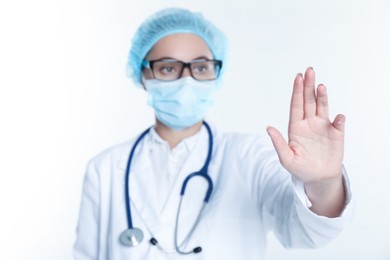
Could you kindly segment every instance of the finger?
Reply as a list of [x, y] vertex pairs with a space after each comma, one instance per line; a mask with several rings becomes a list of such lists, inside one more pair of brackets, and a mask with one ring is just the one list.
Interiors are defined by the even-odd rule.
[[320, 84], [317, 89], [317, 116], [324, 118], [329, 118], [328, 109], [328, 100], [327, 89], [325, 85]]
[[346, 119], [344, 115], [342, 114], [340, 114], [336, 116], [332, 124], [336, 129], [344, 133], [345, 127], [345, 123]]
[[312, 117], [316, 115], [316, 107], [315, 86], [315, 73], [313, 69], [314, 68], [309, 67], [306, 71], [304, 81], [304, 118], [308, 118]]
[[269, 135], [271, 139], [277, 153], [280, 161], [283, 166], [286, 166], [292, 159], [294, 155], [293, 152], [290, 148], [286, 141], [278, 130], [272, 127], [268, 126], [267, 128], [267, 132]]
[[304, 110], [303, 89], [303, 77], [301, 73], [298, 73], [294, 81], [293, 91], [291, 99], [290, 108], [290, 122], [295, 122], [303, 119], [304, 115]]

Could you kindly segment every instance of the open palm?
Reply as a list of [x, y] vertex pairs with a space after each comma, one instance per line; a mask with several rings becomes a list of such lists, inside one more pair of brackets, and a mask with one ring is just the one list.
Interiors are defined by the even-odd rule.
[[298, 74], [295, 79], [291, 101], [290, 114], [290, 118], [288, 130], [288, 143], [278, 130], [272, 127], [268, 127], [267, 130], [271, 138], [279, 157], [281, 164], [293, 175], [305, 183], [321, 181], [332, 179], [341, 175], [344, 146], [344, 133], [345, 117], [340, 114], [336, 116], [333, 122], [329, 121], [328, 106], [328, 99], [326, 87], [320, 83], [315, 91], [315, 73], [312, 68], [308, 68], [304, 76]]

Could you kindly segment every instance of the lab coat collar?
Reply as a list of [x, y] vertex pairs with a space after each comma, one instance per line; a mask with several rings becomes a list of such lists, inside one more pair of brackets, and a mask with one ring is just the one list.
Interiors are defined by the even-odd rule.
[[169, 149], [169, 145], [167, 141], [163, 140], [157, 132], [154, 125], [154, 127], [152, 127], [150, 131], [151, 141], [158, 144], [167, 146], [170, 152], [174, 153], [176, 151], [174, 150], [186, 149], [187, 152], [191, 152], [194, 148], [199, 137], [201, 130], [199, 131], [195, 134], [184, 139], [179, 143], [171, 150]]
[[[135, 142], [140, 134], [131, 140], [129, 143], [130, 146], [123, 150], [121, 154], [117, 165], [118, 165], [119, 169], [125, 170], [126, 169], [129, 156], [131, 150]], [[146, 135], [144, 139], [139, 145], [135, 151], [134, 158], [139, 154], [140, 146], [146, 143], [151, 144], [149, 143], [153, 141], [152, 137], [157, 141], [165, 142], [155, 131], [154, 128], [156, 126], [152, 126], [149, 134]], [[220, 135], [214, 122], [207, 120], [206, 121], [210, 126], [213, 137], [214, 145], [218, 143], [220, 139]], [[186, 147], [191, 150], [195, 147], [196, 141], [190, 139], [193, 138], [193, 139], [197, 138], [196, 135], [199, 135], [201, 131], [207, 131], [205, 127], [206, 126], [202, 126], [201, 130], [196, 134], [183, 140], [184, 141], [188, 138], [188, 144], [186, 141]], [[143, 164], [138, 160], [133, 160], [131, 168], [140, 168], [137, 170], [141, 170], [152, 166]], [[155, 135], [152, 133], [155, 132], [155, 134]]]

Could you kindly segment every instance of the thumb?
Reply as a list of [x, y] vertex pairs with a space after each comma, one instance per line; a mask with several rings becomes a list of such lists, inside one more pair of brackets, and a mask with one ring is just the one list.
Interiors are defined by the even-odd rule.
[[285, 140], [281, 133], [275, 128], [270, 126], [268, 126], [266, 130], [271, 139], [277, 153], [280, 161], [283, 166], [284, 166], [288, 163], [287, 162], [291, 161], [291, 156], [293, 156], [293, 153], [288, 144]]
[[345, 126], [346, 117], [342, 114], [338, 114], [335, 118], [332, 124], [336, 129], [342, 132], [344, 132]]

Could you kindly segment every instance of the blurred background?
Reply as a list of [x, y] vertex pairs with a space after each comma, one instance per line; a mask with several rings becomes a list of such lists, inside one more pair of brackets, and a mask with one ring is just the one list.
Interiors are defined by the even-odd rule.
[[225, 1], [207, 0], [105, 0], [51, 0], [21, 1], [0, 2], [0, 156], [0, 259], [70, 260], [81, 196], [81, 187], [87, 161], [105, 148], [128, 140], [154, 122], [153, 110], [146, 105], [146, 92], [135, 87], [125, 75], [125, 66], [132, 37], [136, 29], [146, 17], [162, 8], [177, 6], [201, 12], [225, 32], [230, 40], [230, 53], [223, 85], [218, 96], [216, 104], [207, 117], [225, 131], [265, 134], [265, 126], [272, 125], [287, 134], [290, 95], [295, 75], [310, 66], [315, 68], [318, 83], [323, 83], [328, 87], [331, 117], [343, 112], [347, 117], [345, 163], [350, 179], [356, 204], [354, 218], [341, 235], [324, 248], [313, 250], [287, 250], [270, 234], [267, 256], [269, 260], [318, 259], [390, 260], [390, 254], [390, 115], [390, 2], [383, 0], [346, 0], [342, 1], [278, 0], [273, 1], [255, 0]]

